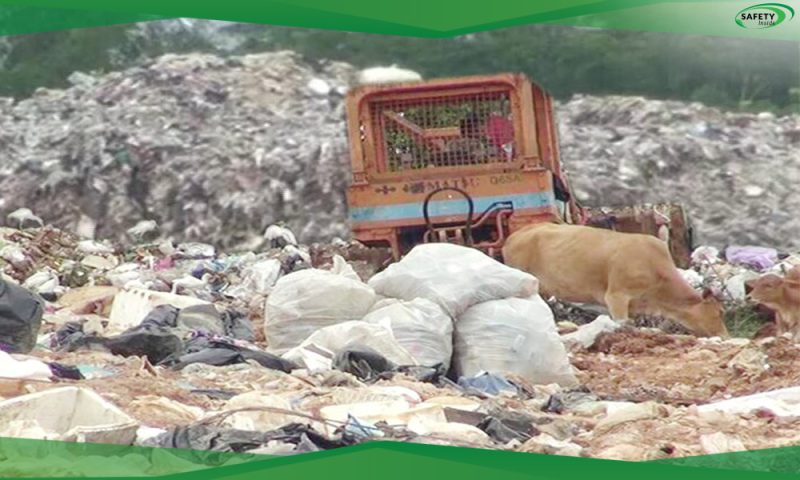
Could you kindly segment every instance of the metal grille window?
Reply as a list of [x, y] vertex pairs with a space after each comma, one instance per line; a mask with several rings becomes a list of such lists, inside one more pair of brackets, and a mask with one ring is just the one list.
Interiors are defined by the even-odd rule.
[[479, 93], [466, 95], [379, 101], [372, 103], [371, 108], [373, 131], [377, 133], [377, 148], [382, 160], [377, 163], [380, 172], [398, 172], [426, 168], [466, 166], [510, 162], [515, 154], [515, 135], [512, 117], [512, 108], [509, 91]]

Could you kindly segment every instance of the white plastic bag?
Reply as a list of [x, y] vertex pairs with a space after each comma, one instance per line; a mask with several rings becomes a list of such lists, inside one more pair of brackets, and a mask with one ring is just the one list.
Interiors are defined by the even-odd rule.
[[18, 355], [17, 358], [3, 351], [0, 351], [0, 378], [5, 379], [24, 379], [39, 380], [45, 382], [49, 382], [53, 374], [47, 364], [35, 358]]
[[413, 356], [398, 343], [389, 327], [384, 325], [372, 324], [361, 321], [350, 321], [326, 327], [316, 331], [298, 346], [286, 352], [282, 357], [314, 371], [331, 369], [333, 357], [344, 350], [361, 347], [367, 347], [397, 365], [418, 365]]
[[260, 294], [268, 294], [279, 278], [281, 274], [281, 264], [279, 260], [275, 259], [267, 259], [255, 263], [246, 267], [243, 271], [243, 283], [248, 288]]
[[372, 310], [363, 320], [368, 323], [386, 325], [390, 327], [397, 342], [408, 351], [420, 365], [433, 366], [440, 363], [449, 368], [452, 352], [452, 340], [453, 324], [452, 319], [436, 304], [423, 298], [419, 298], [408, 302], [391, 301], [383, 301], [381, 308]]
[[333, 264], [331, 270], [331, 272], [357, 281], [361, 281], [361, 279], [351, 265], [342, 257], [338, 255], [333, 255]]
[[282, 274], [281, 261], [275, 258], [271, 258], [258, 261], [248, 264], [241, 269], [241, 282], [232, 285], [225, 289], [225, 294], [238, 299], [248, 299], [256, 295], [268, 295], [277, 281]]
[[[268, 410], [251, 410], [249, 411], [240, 411], [230, 415], [223, 420], [223, 425], [233, 429], [255, 431], [268, 431], [280, 428], [297, 420], [297, 417], [287, 415]], [[292, 405], [285, 397], [259, 391], [251, 391], [233, 397], [225, 404], [224, 411], [228, 411], [254, 407], [268, 407], [286, 410], [293, 410]]]
[[431, 243], [417, 246], [399, 262], [393, 264], [370, 279], [369, 284], [378, 294], [410, 301], [416, 298], [423, 298], [433, 301], [443, 308], [452, 318], [456, 318], [470, 307], [479, 303], [509, 297], [527, 297], [538, 293], [538, 280], [533, 276], [500, 263], [476, 249], [445, 243]]
[[779, 417], [789, 416], [796, 417], [800, 414], [800, 387], [791, 387], [739, 397], [736, 397], [712, 403], [701, 405], [697, 407], [698, 412], [705, 413], [717, 411], [736, 415], [739, 414], [745, 414], [758, 409], [765, 409], [770, 411], [775, 415]]
[[528, 298], [509, 298], [481, 303], [472, 307], [459, 317], [455, 325], [453, 361], [456, 373], [460, 376], [472, 377], [484, 371], [501, 375], [509, 373], [517, 374], [536, 384], [556, 383], [563, 386], [574, 386], [577, 382], [571, 367], [567, 352], [557, 332], [552, 312], [547, 304], [537, 294]]
[[321, 328], [344, 322], [362, 319], [370, 309], [376, 300], [375, 292], [364, 283], [345, 276], [318, 269], [306, 269], [289, 274], [279, 279], [266, 301], [264, 330], [269, 349], [279, 354], [299, 345], [313, 333]]
[[358, 83], [363, 85], [366, 84], [376, 84], [402, 82], [418, 81], [422, 79], [419, 73], [411, 70], [396, 67], [395, 64], [387, 67], [372, 67], [360, 71], [358, 75]]
[[574, 346], [579, 346], [587, 349], [593, 346], [601, 334], [615, 331], [621, 327], [621, 324], [615, 321], [606, 315], [600, 315], [593, 322], [580, 326], [576, 331], [560, 336], [565, 345], [569, 347]]
[[390, 305], [401, 303], [404, 302], [399, 299], [384, 297], [380, 295], [376, 295], [376, 301], [371, 308], [369, 313], [371, 313], [384, 308]]

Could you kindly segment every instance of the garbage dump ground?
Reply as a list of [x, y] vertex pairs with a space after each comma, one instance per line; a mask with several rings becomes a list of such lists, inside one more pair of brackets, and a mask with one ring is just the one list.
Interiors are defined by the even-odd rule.
[[[349, 64], [333, 63], [314, 68], [290, 52], [223, 58], [211, 55], [165, 55], [143, 66], [95, 77], [77, 72], [70, 78], [74, 86], [65, 90], [40, 90], [31, 98], [17, 102], [0, 98], [0, 216], [22, 207], [30, 208], [46, 222], [89, 237], [125, 239], [127, 230], [141, 221], [155, 220], [163, 231], [181, 241], [204, 241], [222, 248], [252, 249], [267, 225], [284, 219], [302, 242], [327, 241], [336, 236], [347, 238], [345, 188], [349, 163], [342, 94], [354, 83], [357, 72]], [[800, 180], [800, 119], [796, 116], [729, 113], [695, 104], [630, 97], [577, 97], [557, 106], [562, 159], [581, 201], [590, 206], [610, 206], [681, 200], [695, 220], [698, 242], [713, 244], [753, 244], [793, 250], [800, 248], [796, 233], [800, 220], [795, 213], [800, 205], [793, 188]]]
[[[203, 243], [175, 243], [165, 239], [125, 246], [108, 241], [84, 240], [50, 226], [0, 230], [4, 289], [0, 299], [0, 412], [2, 436], [288, 455], [342, 447], [376, 439], [627, 460], [647, 460], [792, 445], [800, 442], [800, 347], [787, 338], [770, 336], [761, 320], [743, 319], [744, 279], [799, 264], [799, 257], [761, 249], [719, 251], [707, 246], [694, 251], [695, 267], [683, 272], [690, 282], [728, 295], [729, 323], [742, 337], [725, 340], [681, 335], [673, 327], [621, 327], [589, 306], [567, 305], [538, 297], [538, 280], [464, 247], [436, 244], [419, 246], [401, 261], [378, 273], [376, 253], [345, 242], [311, 247], [264, 240], [270, 246], [254, 252], [229, 254]], [[31, 299], [41, 302], [42, 310], [31, 312]]]
[[597, 308], [540, 298], [537, 279], [506, 267], [471, 249], [427, 244], [379, 273], [387, 253], [348, 243], [344, 194], [348, 163], [342, 98], [358, 73], [348, 64], [328, 64], [314, 69], [289, 52], [226, 58], [207, 55], [166, 55], [144, 66], [97, 77], [75, 73], [70, 90], [41, 90], [25, 101], [0, 100], [0, 212], [7, 228], [0, 229], [0, 436], [39, 438], [284, 455], [331, 449], [377, 439], [631, 460], [644, 460], [792, 445], [800, 442], [800, 353], [794, 341], [770, 333], [769, 314], [745, 301], [745, 281], [799, 264], [795, 186], [800, 178], [798, 117], [725, 113], [694, 104], [616, 97], [578, 97], [558, 106], [563, 159], [580, 199], [591, 206], [681, 200], [695, 220], [697, 240], [708, 245], [697, 249], [685, 278], [698, 290], [708, 287], [725, 300], [731, 340], [694, 338], [662, 319], [640, 318], [637, 328], [620, 328]]

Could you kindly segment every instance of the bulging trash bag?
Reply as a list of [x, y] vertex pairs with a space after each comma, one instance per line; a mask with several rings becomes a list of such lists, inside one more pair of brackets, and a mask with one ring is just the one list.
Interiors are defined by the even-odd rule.
[[384, 308], [388, 306], [393, 304], [402, 303], [403, 301], [399, 299], [384, 297], [380, 295], [376, 295], [376, 301], [371, 308], [369, 313], [371, 313]]
[[361, 279], [351, 265], [347, 263], [345, 259], [339, 255], [333, 255], [333, 264], [331, 270], [331, 272], [357, 281], [361, 281]]
[[12, 353], [29, 353], [35, 346], [44, 310], [44, 303], [37, 295], [18, 285], [7, 281], [0, 277], [0, 345], [6, 350]]
[[376, 353], [396, 365], [417, 365], [414, 357], [397, 342], [391, 329], [387, 326], [367, 323], [359, 320], [346, 322], [322, 328], [311, 335], [297, 347], [288, 351], [283, 355], [284, 359], [292, 361], [312, 370], [329, 369], [333, 368], [333, 361], [337, 354], [348, 350], [357, 351], [364, 350]]
[[451, 318], [437, 304], [422, 298], [406, 302], [382, 302], [384, 306], [372, 310], [363, 320], [368, 323], [386, 325], [390, 327], [397, 342], [409, 352], [420, 365], [427, 366], [433, 366], [442, 363], [445, 368], [449, 368], [452, 353], [452, 341], [453, 323]]
[[483, 372], [487, 372], [501, 375], [509, 373], [520, 375], [534, 384], [546, 384], [555, 383], [565, 386], [573, 386], [577, 384], [566, 350], [558, 334], [552, 312], [547, 304], [537, 295], [526, 298], [510, 298], [485, 302], [472, 307], [459, 317], [455, 324], [453, 365], [457, 376], [472, 377]]
[[538, 293], [538, 281], [534, 276], [507, 266], [472, 248], [443, 243], [431, 243], [417, 246], [400, 261], [391, 265], [385, 270], [370, 279], [369, 284], [378, 294], [410, 301], [416, 298], [423, 298], [435, 302], [445, 310], [452, 318], [456, 318], [473, 305], [487, 301], [510, 297], [526, 297]]
[[362, 282], [345, 276], [318, 269], [307, 269], [291, 273], [281, 278], [275, 285], [266, 302], [264, 330], [269, 349], [279, 354], [299, 345], [313, 333], [321, 328], [348, 321], [361, 320], [371, 308], [376, 299], [374, 290]]

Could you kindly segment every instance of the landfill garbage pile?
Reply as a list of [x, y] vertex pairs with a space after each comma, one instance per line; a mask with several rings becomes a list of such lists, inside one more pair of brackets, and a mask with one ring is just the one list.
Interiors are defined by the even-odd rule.
[[355, 73], [350, 66], [331, 62], [316, 72], [290, 52], [223, 58], [211, 55], [165, 55], [141, 67], [97, 77], [75, 72], [69, 79], [75, 86], [65, 90], [39, 89], [31, 98], [15, 103], [12, 99], [0, 98], [0, 213], [3, 217], [23, 206], [43, 215], [46, 222], [79, 234], [83, 238], [110, 238], [121, 240], [147, 231], [125, 233], [141, 221], [155, 221], [163, 233], [184, 240], [202, 240], [221, 247], [242, 246], [248, 250], [268, 225], [283, 220], [306, 242], [346, 235], [344, 190], [349, 162], [345, 138], [343, 93]]
[[[343, 94], [364, 75], [344, 63], [328, 63], [314, 69], [289, 51], [224, 58], [201, 54], [167, 55], [136, 68], [97, 77], [77, 72], [70, 77], [74, 86], [65, 90], [41, 89], [27, 100], [0, 99], [0, 217], [28, 207], [44, 221], [87, 238], [125, 239], [147, 233], [147, 221], [155, 221], [161, 233], [181, 241], [204, 241], [221, 248], [252, 250], [267, 225], [284, 220], [303, 242], [326, 241], [335, 236], [347, 238], [345, 190], [349, 168]], [[737, 243], [797, 249], [798, 200], [792, 189], [800, 180], [799, 117], [727, 113], [697, 104], [655, 101], [636, 97], [576, 97], [557, 106], [563, 159], [581, 201], [590, 206], [611, 206], [680, 200], [695, 221], [698, 242], [714, 244]], [[377, 79], [386, 72], [373, 68], [370, 75]], [[18, 218], [6, 224], [18, 228]]]
[[[400, 261], [377, 273], [358, 246], [340, 242], [308, 246], [295, 242], [286, 230], [265, 240], [273, 247], [229, 255], [208, 244], [161, 241], [124, 247], [113, 241], [85, 240], [47, 225], [23, 230], [0, 229], [0, 436], [259, 454], [290, 455], [344, 447], [376, 439], [627, 460], [647, 460], [792, 445], [799, 443], [800, 347], [788, 338], [757, 334], [754, 338], [702, 339], [651, 328], [624, 327], [584, 306], [548, 304], [538, 294], [538, 280], [469, 248], [444, 244], [419, 245]], [[683, 273], [698, 289], [707, 286], [727, 291], [733, 308], [744, 300], [739, 280], [800, 264], [800, 258], [764, 248], [732, 247], [722, 251], [703, 246], [694, 252], [694, 266]]]
[[590, 206], [610, 206], [677, 201], [685, 206], [693, 221], [698, 242], [715, 245], [737, 244], [770, 246], [790, 250], [800, 249], [800, 241], [795, 233], [800, 227], [800, 219], [792, 213], [800, 206], [800, 197], [794, 194], [794, 187], [800, 179], [800, 116], [777, 117], [769, 112], [758, 114], [725, 112], [696, 103], [651, 100], [640, 97], [609, 96], [605, 97], [576, 96], [557, 108], [562, 156], [579, 200]]

